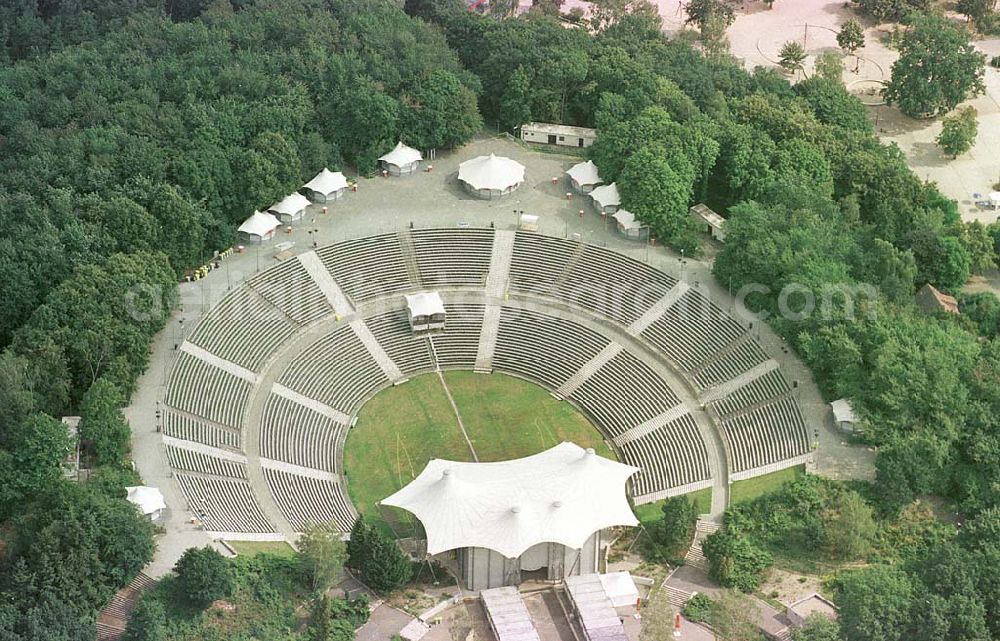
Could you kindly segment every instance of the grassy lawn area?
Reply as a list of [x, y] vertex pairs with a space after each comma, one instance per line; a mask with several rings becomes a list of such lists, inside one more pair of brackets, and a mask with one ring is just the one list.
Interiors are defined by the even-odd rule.
[[282, 556], [293, 556], [295, 551], [287, 542], [281, 541], [231, 541], [227, 540], [226, 544], [237, 552], [240, 556], [251, 556], [262, 553], [267, 553]]
[[555, 400], [545, 389], [518, 378], [502, 375], [486, 375], [465, 371], [445, 372], [445, 378], [461, 414], [466, 430], [481, 461], [498, 461], [521, 457], [547, 449], [563, 441], [570, 441], [584, 448], [593, 447], [598, 454], [613, 459], [614, 455], [599, 433], [588, 420], [568, 403]]
[[805, 471], [804, 465], [799, 465], [764, 475], [733, 483], [731, 487], [730, 498], [730, 503], [735, 504], [751, 500], [765, 494], [775, 491], [787, 482], [792, 481], [804, 475]]
[[[637, 517], [644, 525], [659, 520], [662, 513], [661, 510], [663, 502], [662, 500], [635, 507], [635, 512]], [[694, 502], [697, 514], [703, 514], [708, 513], [711, 507], [711, 488], [706, 488], [685, 495]]]
[[[348, 433], [344, 456], [344, 464], [350, 498], [361, 512], [378, 520], [383, 520], [376, 503], [411, 481], [432, 458], [468, 461], [473, 460], [436, 373], [417, 377], [402, 385], [383, 391], [363, 407], [356, 426]], [[583, 447], [592, 447], [603, 456], [614, 457], [598, 431], [568, 403], [557, 401], [542, 388], [514, 377], [455, 371], [444, 374], [480, 460], [492, 461], [516, 458], [536, 453], [567, 439]], [[406, 522], [411, 521], [404, 511], [391, 509], [391, 518]]]

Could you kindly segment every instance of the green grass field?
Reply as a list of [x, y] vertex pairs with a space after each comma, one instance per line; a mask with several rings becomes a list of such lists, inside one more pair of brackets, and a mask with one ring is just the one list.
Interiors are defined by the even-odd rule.
[[[664, 502], [663, 500], [637, 506], [634, 510], [637, 517], [644, 525], [660, 520], [662, 513], [662, 506]], [[709, 512], [711, 508], [711, 488], [706, 488], [685, 495], [695, 504], [696, 514], [704, 514]]]
[[251, 556], [262, 553], [267, 553], [282, 556], [290, 556], [294, 555], [295, 551], [287, 542], [281, 541], [227, 541], [225, 542], [241, 556]]
[[[350, 498], [362, 513], [380, 519], [381, 515], [376, 503], [396, 491], [417, 476], [431, 458], [440, 458], [463, 461], [474, 460], [436, 373], [414, 378], [402, 385], [383, 391], [365, 405], [359, 415], [357, 424], [348, 434], [343, 458]], [[517, 458], [536, 453], [565, 440], [586, 447], [592, 447], [603, 456], [614, 457], [595, 427], [569, 404], [552, 398], [543, 388], [517, 378], [498, 374], [488, 375], [464, 371], [451, 371], [444, 374], [480, 461], [493, 461]], [[402, 511], [392, 509], [392, 519], [410, 521]]]
[[741, 481], [734, 482], [731, 487], [730, 498], [730, 503], [734, 504], [752, 500], [762, 495], [776, 491], [785, 483], [797, 479], [805, 474], [805, 465], [799, 465], [768, 474]]

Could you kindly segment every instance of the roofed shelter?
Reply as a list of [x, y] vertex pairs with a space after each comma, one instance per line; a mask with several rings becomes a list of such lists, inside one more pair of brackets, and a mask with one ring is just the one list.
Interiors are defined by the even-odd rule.
[[378, 158], [383, 169], [391, 175], [396, 176], [408, 175], [416, 172], [419, 168], [419, 162], [423, 159], [422, 155], [419, 151], [408, 146], [400, 141], [393, 150]]
[[634, 214], [624, 209], [620, 209], [611, 216], [616, 222], [617, 230], [628, 238], [641, 239], [643, 235], [643, 230], [646, 230], [646, 236], [648, 236], [648, 226], [644, 225], [635, 218]]
[[492, 153], [488, 156], [481, 156], [462, 162], [459, 166], [458, 178], [468, 192], [473, 194], [482, 199], [492, 199], [504, 196], [516, 190], [524, 180], [525, 172], [525, 166], [509, 158], [496, 156]]
[[421, 292], [416, 294], [405, 296], [411, 329], [415, 334], [434, 330], [444, 329], [446, 321], [446, 311], [440, 296], [437, 292]]
[[570, 178], [571, 184], [574, 189], [581, 193], [590, 193], [595, 187], [603, 182], [601, 178], [597, 167], [592, 160], [574, 165], [566, 173]]
[[835, 422], [840, 429], [845, 432], [850, 433], [857, 431], [860, 421], [849, 400], [841, 398], [830, 403], [831, 408], [833, 412]]
[[725, 220], [722, 216], [712, 210], [704, 204], [698, 204], [693, 206], [689, 209], [689, 213], [695, 221], [701, 225], [705, 233], [710, 234], [712, 238], [720, 242], [725, 242], [725, 229], [724, 231]]
[[592, 199], [596, 207], [602, 212], [609, 214], [613, 214], [618, 211], [620, 204], [620, 197], [616, 183], [612, 183], [608, 185], [604, 185], [594, 188], [590, 193]]
[[526, 573], [552, 580], [598, 571], [602, 554], [602, 530], [617, 526], [634, 526], [638, 524], [626, 498], [626, 483], [639, 469], [601, 457], [572, 443], [565, 442], [534, 455], [504, 462], [476, 463], [432, 459], [416, 479], [380, 503], [409, 511], [423, 523], [429, 556], [456, 549], [460, 574], [469, 589], [476, 590], [519, 584]]
[[925, 312], [929, 314], [940, 312], [959, 314], [959, 307], [956, 298], [941, 292], [929, 283], [927, 283], [917, 292], [916, 299], [918, 306]]
[[255, 211], [252, 215], [243, 222], [238, 228], [238, 233], [241, 241], [253, 244], [258, 244], [265, 240], [270, 239], [273, 235], [275, 230], [280, 226], [280, 222], [276, 217], [269, 213], [263, 213], [259, 211]]
[[313, 203], [324, 203], [336, 200], [343, 196], [347, 189], [348, 185], [347, 179], [341, 171], [333, 172], [325, 168], [301, 188]]
[[301, 194], [295, 192], [284, 198], [270, 207], [267, 211], [278, 218], [281, 223], [288, 223], [299, 220], [310, 203], [309, 199]]
[[147, 486], [133, 486], [125, 488], [127, 492], [127, 500], [138, 508], [140, 512], [151, 520], [157, 520], [166, 506], [163, 496], [159, 489]]

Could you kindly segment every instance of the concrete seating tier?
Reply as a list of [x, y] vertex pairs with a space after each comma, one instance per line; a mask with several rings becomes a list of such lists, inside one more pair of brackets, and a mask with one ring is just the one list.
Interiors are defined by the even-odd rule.
[[190, 509], [201, 521], [206, 530], [220, 532], [249, 533], [267, 533], [274, 532], [274, 528], [266, 518], [255, 498], [250, 484], [245, 481], [220, 478], [216, 479], [191, 475], [178, 472], [175, 476], [189, 502]]
[[230, 478], [247, 479], [246, 465], [242, 463], [212, 456], [204, 453], [168, 445], [166, 449], [168, 460], [173, 469]]
[[679, 404], [677, 396], [655, 371], [630, 353], [622, 351], [585, 381], [570, 397], [601, 424], [609, 438], [614, 438]]
[[785, 396], [768, 404], [753, 408], [721, 423], [723, 434], [728, 442], [732, 461], [731, 472], [742, 472], [806, 454], [810, 449], [809, 435], [797, 405], [790, 396]]
[[236, 429], [228, 429], [182, 414], [172, 411], [168, 408], [163, 408], [163, 433], [168, 436], [199, 443], [219, 448], [229, 448], [235, 450], [241, 450], [240, 432]]
[[331, 472], [337, 472], [346, 427], [330, 418], [298, 403], [272, 393], [265, 402], [260, 429], [260, 453], [262, 457], [309, 468]]
[[365, 322], [377, 340], [403, 373], [410, 374], [434, 369], [433, 359], [426, 336], [413, 336], [406, 310], [397, 310], [368, 318]]
[[597, 313], [626, 326], [632, 323], [669, 291], [677, 283], [675, 279], [632, 258], [595, 245], [519, 232], [516, 237], [511, 264], [511, 289], [554, 297], [566, 302]]
[[434, 229], [414, 230], [410, 232], [422, 283], [425, 287], [456, 286], [483, 287], [489, 270], [494, 233], [493, 229], [473, 229]]
[[719, 415], [724, 417], [732, 415], [758, 404], [768, 401], [785, 394], [789, 391], [789, 387], [779, 370], [772, 370], [746, 385], [734, 391], [726, 397], [713, 403], [713, 408]]
[[641, 496], [709, 479], [711, 475], [706, 447], [700, 436], [693, 417], [687, 414], [640, 438], [625, 444], [621, 448], [624, 461], [641, 469], [633, 479], [634, 495]]
[[303, 395], [347, 414], [352, 414], [369, 394], [388, 382], [382, 370], [349, 325], [345, 324], [318, 340], [299, 355], [278, 378], [280, 383]]
[[447, 317], [445, 332], [434, 334], [432, 340], [438, 363], [443, 368], [456, 368], [473, 369], [475, 365], [485, 309], [483, 305], [467, 304], [445, 304]]
[[731, 349], [709, 363], [694, 376], [695, 384], [702, 389], [706, 389], [732, 379], [760, 364], [768, 360], [768, 356], [756, 342], [748, 336]]
[[225, 426], [241, 429], [243, 416], [248, 403], [252, 387], [250, 383], [183, 351], [178, 354], [170, 376], [165, 399], [166, 404], [177, 409]]
[[513, 373], [538, 381], [552, 389], [556, 389], [599, 352], [609, 344], [608, 340], [599, 334], [572, 321], [534, 312], [504, 307], [501, 311], [501, 317], [493, 363], [495, 369]]
[[295, 530], [301, 531], [307, 523], [333, 523], [340, 532], [350, 532], [357, 515], [343, 487], [337, 482], [292, 474], [279, 470], [264, 468], [264, 476], [282, 513]]
[[717, 352], [742, 336], [745, 330], [740, 324], [695, 290], [691, 289], [686, 292], [658, 319], [641, 334], [686, 372], [690, 372], [709, 359]]
[[316, 253], [343, 291], [355, 302], [361, 302], [377, 297], [408, 290], [417, 287], [410, 279], [397, 234], [384, 234], [378, 236], [344, 241], [318, 249]]
[[297, 257], [283, 261], [248, 280], [247, 284], [255, 290], [258, 294], [283, 312], [298, 324], [306, 324], [329, 314], [333, 311], [323, 293]]
[[276, 350], [278, 346], [293, 334], [298, 326], [280, 310], [262, 298], [248, 287], [239, 287], [227, 295], [199, 324], [190, 338], [190, 342], [203, 348], [214, 355], [254, 371], [259, 371], [265, 360]]

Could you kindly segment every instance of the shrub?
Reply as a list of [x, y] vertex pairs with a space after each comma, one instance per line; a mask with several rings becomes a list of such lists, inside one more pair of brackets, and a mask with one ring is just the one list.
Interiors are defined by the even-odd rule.
[[713, 601], [705, 593], [696, 593], [687, 601], [682, 610], [682, 614], [691, 621], [702, 622], [707, 621], [710, 617], [713, 605]]

